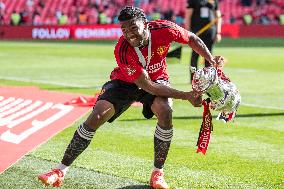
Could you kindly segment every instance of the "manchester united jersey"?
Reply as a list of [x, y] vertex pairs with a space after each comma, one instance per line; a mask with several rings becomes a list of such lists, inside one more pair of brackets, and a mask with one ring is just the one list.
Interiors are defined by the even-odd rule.
[[[148, 22], [151, 38], [151, 54], [149, 59], [148, 56], [148, 46], [139, 49], [143, 56], [145, 60], [144, 65], [134, 47], [131, 46], [123, 36], [121, 36], [117, 44], [116, 44], [114, 52], [116, 60], [118, 66], [113, 70], [110, 77], [112, 80], [117, 79], [132, 83], [139, 77], [143, 69], [146, 70], [151, 80], [153, 81], [161, 79], [164, 80], [168, 80], [169, 76], [167, 72], [166, 56], [168, 52], [171, 42], [176, 42], [184, 44], [188, 44], [189, 40], [189, 32], [183, 28], [177, 25], [172, 22], [164, 20], [159, 20], [155, 21]], [[149, 62], [146, 60], [150, 60]]]

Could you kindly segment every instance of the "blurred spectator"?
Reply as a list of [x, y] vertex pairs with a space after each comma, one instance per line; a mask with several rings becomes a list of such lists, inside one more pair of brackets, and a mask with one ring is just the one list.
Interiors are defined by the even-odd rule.
[[42, 25], [42, 22], [41, 17], [39, 13], [35, 13], [33, 17], [33, 25], [37, 26]]
[[62, 15], [62, 14], [61, 10], [56, 10], [55, 15], [57, 20], [59, 21]]
[[61, 25], [67, 25], [68, 23], [68, 16], [66, 14], [62, 13], [60, 17], [59, 16], [58, 24]]
[[175, 15], [173, 21], [179, 25], [183, 25], [184, 23], [184, 18], [183, 17], [179, 15]]
[[279, 23], [282, 25], [284, 25], [284, 14], [280, 15], [279, 16]]
[[16, 26], [20, 24], [21, 18], [20, 14], [16, 11], [12, 11], [14, 12], [11, 14], [11, 25], [12, 25]]
[[106, 14], [103, 12], [99, 12], [98, 18], [99, 16], [98, 24], [107, 24], [108, 23], [108, 19]]
[[236, 22], [236, 17], [232, 14], [230, 14], [230, 23], [233, 24]]
[[244, 24], [247, 25], [251, 25], [253, 21], [253, 19], [251, 15], [249, 14], [245, 14], [243, 17]]
[[265, 25], [271, 24], [270, 23], [270, 21], [267, 15], [261, 15], [259, 19], [259, 23]]
[[157, 20], [161, 19], [161, 14], [159, 10], [160, 9], [154, 8], [153, 12], [151, 13], [149, 17], [150, 19], [148, 20]]
[[118, 16], [114, 16], [113, 21], [114, 24], [118, 24], [119, 23]]
[[86, 11], [81, 11], [79, 15], [78, 22], [78, 24], [82, 24], [83, 25], [87, 24], [87, 16], [85, 12]]
[[23, 9], [20, 13], [20, 19], [21, 17], [20, 21], [20, 25], [28, 25], [30, 21], [30, 16], [28, 11], [26, 10], [28, 9]]
[[169, 9], [167, 10], [163, 13], [163, 19], [173, 21], [173, 10]]

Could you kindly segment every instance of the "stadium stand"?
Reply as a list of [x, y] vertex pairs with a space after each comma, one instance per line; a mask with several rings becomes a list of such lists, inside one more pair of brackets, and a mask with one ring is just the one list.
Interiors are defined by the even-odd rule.
[[[20, 25], [49, 25], [66, 24], [70, 25], [79, 24], [103, 24], [116, 23], [117, 21], [116, 15], [120, 8], [126, 5], [133, 5], [141, 7], [147, 13], [149, 20], [159, 18], [171, 19], [179, 24], [183, 24], [183, 19], [186, 6], [188, 0], [171, 1], [173, 0], [0, 0], [0, 25], [11, 25], [11, 17], [14, 12], [18, 13], [21, 17]], [[223, 23], [226, 24], [279, 24], [283, 24], [284, 6], [284, 0], [220, 0], [219, 2], [221, 11], [223, 14]], [[247, 23], [246, 19], [251, 16], [251, 22]]]

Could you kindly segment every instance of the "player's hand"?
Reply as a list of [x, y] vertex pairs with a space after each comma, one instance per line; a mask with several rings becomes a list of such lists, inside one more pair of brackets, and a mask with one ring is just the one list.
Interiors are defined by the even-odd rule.
[[194, 91], [190, 91], [188, 94], [188, 101], [195, 107], [201, 107], [202, 105], [202, 94], [198, 92]]
[[220, 56], [216, 56], [215, 55], [214, 60], [213, 66], [216, 67], [223, 67], [225, 62], [225, 61], [224, 57]]
[[216, 34], [214, 41], [215, 43], [219, 43], [220, 42], [222, 37], [221, 38], [221, 34]]

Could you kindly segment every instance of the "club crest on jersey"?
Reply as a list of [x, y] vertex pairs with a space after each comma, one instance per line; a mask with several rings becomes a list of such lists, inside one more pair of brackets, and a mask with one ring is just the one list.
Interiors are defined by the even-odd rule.
[[157, 49], [157, 53], [161, 56], [164, 54], [167, 49], [167, 47], [165, 46], [159, 46]]

